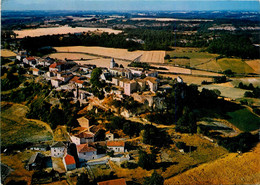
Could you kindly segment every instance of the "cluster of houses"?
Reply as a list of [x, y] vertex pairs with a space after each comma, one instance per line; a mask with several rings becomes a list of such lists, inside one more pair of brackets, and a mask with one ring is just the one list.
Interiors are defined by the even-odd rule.
[[[80, 126], [72, 130], [72, 133], [68, 134], [67, 140], [59, 141], [55, 141], [51, 146], [45, 145], [41, 145], [37, 144], [29, 148], [32, 150], [36, 150], [38, 152], [31, 156], [26, 167], [29, 170], [33, 170], [43, 168], [54, 167], [59, 160], [59, 168], [61, 173], [67, 171], [76, 169], [77, 167], [81, 167], [87, 164], [89, 161], [104, 157], [106, 155], [104, 154], [99, 155], [95, 146], [95, 134], [90, 131], [89, 121], [86, 117], [82, 117], [78, 119]], [[106, 134], [107, 141], [104, 141], [108, 151], [114, 151], [115, 154], [122, 154], [122, 156], [117, 158], [115, 157], [110, 160], [115, 161], [121, 162], [124, 160], [129, 160], [129, 155], [124, 155], [125, 151], [125, 145], [124, 141], [114, 140], [114, 134], [108, 131]], [[45, 151], [50, 150], [51, 156], [44, 156], [41, 152]]]
[[[16, 58], [22, 62], [20, 65], [24, 66], [26, 65], [32, 67], [32, 74], [36, 76], [43, 76], [46, 80], [50, 81], [53, 87], [58, 88], [63, 88], [67, 90], [72, 90], [74, 94], [75, 98], [81, 99], [85, 99], [88, 95], [92, 95], [92, 94], [83, 89], [89, 84], [92, 70], [97, 66], [88, 64], [80, 65], [77, 64], [72, 61], [67, 61], [55, 60], [49, 57], [43, 58], [27, 57], [27, 53], [23, 51], [20, 51]], [[134, 68], [123, 68], [117, 67], [115, 60], [112, 57], [109, 68], [102, 68], [102, 73], [100, 77], [102, 81], [103, 80], [107, 83], [109, 83], [114, 86], [116, 90], [114, 90], [111, 92], [105, 92], [107, 95], [112, 93], [121, 95], [124, 94], [129, 96], [133, 94], [131, 93], [138, 92], [149, 91], [155, 93], [158, 89], [159, 80], [157, 77], [159, 72], [155, 71], [145, 71], [140, 69]], [[45, 70], [41, 69], [45, 68]]]

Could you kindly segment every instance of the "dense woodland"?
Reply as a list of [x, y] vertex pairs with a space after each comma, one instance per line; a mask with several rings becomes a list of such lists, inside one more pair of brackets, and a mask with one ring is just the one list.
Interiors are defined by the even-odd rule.
[[[211, 53], [217, 53], [224, 56], [233, 57], [248, 58], [250, 59], [259, 58], [259, 48], [255, 47], [250, 39], [252, 37], [238, 34], [222, 34], [218, 36], [213, 36], [213, 40], [209, 40], [210, 35], [206, 34], [205, 35], [201, 34], [185, 35], [173, 33], [172, 31], [141, 29], [127, 29], [125, 32], [117, 35], [104, 33], [100, 35], [90, 34], [86, 33], [81, 35], [74, 34], [70, 34], [66, 36], [62, 35], [45, 36], [37, 37], [28, 37], [21, 40], [20, 47], [28, 50], [32, 55], [37, 54], [44, 54], [55, 51], [45, 46], [76, 46], [80, 45], [87, 46], [98, 46], [118, 48], [124, 48], [130, 51], [137, 50], [171, 50], [171, 47], [177, 46], [190, 47], [201, 47], [204, 51], [204, 48]], [[127, 40], [127, 38], [136, 38], [144, 40], [144, 45], [131, 40]]]

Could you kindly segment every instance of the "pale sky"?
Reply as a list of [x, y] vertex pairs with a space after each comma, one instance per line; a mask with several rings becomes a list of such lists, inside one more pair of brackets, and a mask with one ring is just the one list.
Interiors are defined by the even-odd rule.
[[241, 10], [260, 11], [260, 5], [258, 0], [246, 0], [242, 1], [226, 0], [217, 1], [209, 0], [191, 0], [187, 1], [173, 0], [2, 0], [2, 10], [118, 10], [116, 11], [125, 10], [187, 10]]

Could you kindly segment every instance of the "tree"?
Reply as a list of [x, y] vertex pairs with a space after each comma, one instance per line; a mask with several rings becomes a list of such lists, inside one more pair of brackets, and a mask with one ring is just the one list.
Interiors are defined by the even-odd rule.
[[190, 112], [190, 110], [186, 108], [187, 109], [183, 111], [185, 111], [183, 115], [178, 121], [175, 128], [176, 131], [184, 133], [195, 133], [197, 132], [197, 128], [196, 119], [197, 121], [196, 115], [192, 112]]
[[81, 175], [80, 173], [80, 177], [79, 175], [77, 179], [77, 184], [75, 185], [89, 185], [89, 181], [88, 174], [86, 173], [82, 173]]
[[95, 135], [94, 140], [97, 141], [104, 141], [106, 137], [105, 130], [103, 129], [102, 129], [98, 130], [98, 131]]
[[234, 72], [230, 69], [228, 69], [223, 72], [226, 76], [231, 77], [235, 76], [234, 75]]
[[147, 154], [145, 151], [139, 150], [139, 156], [138, 165], [144, 169], [148, 170], [152, 169], [156, 167], [156, 155], [153, 151], [152, 154]]
[[254, 94], [252, 92], [248, 91], [247, 90], [244, 94], [244, 97], [254, 97]]
[[92, 69], [94, 70], [92, 71], [90, 80], [91, 84], [95, 87], [101, 88], [101, 84], [102, 85], [100, 81], [100, 76], [102, 73], [102, 72], [101, 68], [94, 68], [96, 69]]
[[168, 54], [166, 54], [164, 58], [165, 59], [171, 59], [170, 55]]
[[164, 178], [155, 171], [154, 171], [151, 177], [149, 178], [150, 177], [146, 177], [144, 182], [143, 185], [163, 185], [164, 183]]

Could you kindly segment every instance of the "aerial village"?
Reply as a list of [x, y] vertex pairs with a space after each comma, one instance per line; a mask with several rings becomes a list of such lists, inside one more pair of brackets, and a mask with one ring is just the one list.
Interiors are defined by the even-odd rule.
[[[61, 137], [54, 139], [52, 144], [40, 143], [36, 143], [26, 149], [36, 152], [28, 160], [26, 168], [28, 170], [53, 169], [60, 174], [64, 174], [74, 170], [78, 170], [82, 173], [83, 167], [87, 169], [89, 177], [94, 174], [87, 165], [93, 165], [108, 164], [108, 160], [121, 164], [122, 162], [131, 160], [129, 153], [125, 147], [125, 142], [126, 138], [115, 138], [113, 133], [108, 130], [105, 132], [105, 141], [95, 141], [95, 135], [98, 131], [95, 125], [90, 126], [90, 121], [87, 117], [82, 117], [77, 119], [80, 126], [72, 129], [70, 133], [61, 128], [56, 130]], [[87, 104], [88, 98], [94, 96], [92, 93], [87, 91], [86, 86], [90, 81], [92, 71], [97, 67], [89, 64], [79, 65], [71, 61], [65, 61], [49, 58], [50, 57], [43, 58], [28, 56], [26, 51], [20, 51], [15, 58], [20, 61], [20, 67], [25, 67], [29, 68], [28, 74], [50, 82], [52, 86], [57, 91], [68, 91], [73, 92], [74, 97], [74, 101], [78, 101], [82, 104]], [[105, 96], [113, 95], [115, 99], [122, 99], [126, 96], [131, 96], [135, 92], [134, 100], [144, 102], [141, 96], [145, 97], [150, 107], [154, 105], [154, 101], [156, 97], [155, 93], [159, 90], [166, 91], [170, 86], [159, 86], [160, 81], [157, 77], [159, 73], [155, 70], [146, 70], [131, 67], [127, 68], [120, 67], [112, 57], [109, 68], [101, 68], [102, 72], [100, 78], [103, 82], [111, 84], [112, 88], [111, 92], [105, 92]], [[97, 183], [100, 184], [118, 184], [122, 185], [126, 184], [126, 180], [121, 178]], [[105, 152], [98, 152], [97, 146], [106, 148]], [[181, 77], [178, 77], [177, 82], [182, 83]], [[40, 69], [45, 68], [45, 71]]]

